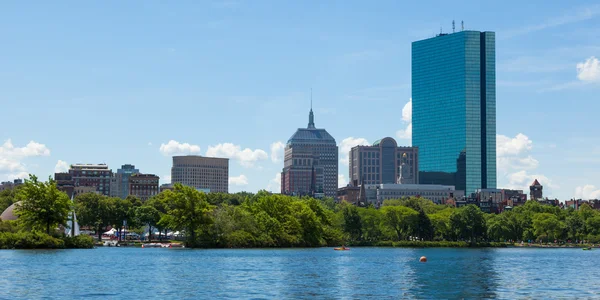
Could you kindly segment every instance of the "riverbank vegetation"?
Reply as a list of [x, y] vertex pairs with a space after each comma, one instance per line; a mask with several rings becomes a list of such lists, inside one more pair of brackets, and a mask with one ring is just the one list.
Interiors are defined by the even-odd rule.
[[[166, 233], [176, 231], [181, 233], [187, 247], [241, 248], [246, 247], [312, 247], [342, 245], [410, 247], [499, 247], [520, 241], [557, 242], [574, 241], [600, 242], [600, 213], [585, 204], [577, 210], [542, 205], [535, 201], [529, 201], [524, 205], [499, 214], [484, 214], [477, 206], [471, 205], [459, 208], [436, 204], [424, 198], [410, 198], [385, 201], [380, 209], [372, 207], [357, 207], [347, 203], [336, 203], [331, 199], [319, 200], [307, 197], [300, 198], [261, 191], [256, 194], [245, 193], [231, 194], [212, 193], [206, 194], [176, 183], [173, 190], [167, 190], [144, 202], [134, 197], [119, 199], [91, 193], [78, 195], [73, 204], [80, 225], [96, 231], [99, 239], [108, 226], [121, 231], [125, 228], [142, 233], [142, 228], [149, 228], [151, 240], [154, 232]], [[36, 234], [66, 224], [64, 197], [56, 194], [53, 181], [37, 186], [33, 177], [23, 185], [16, 198], [29, 204], [21, 206], [19, 216], [28, 216], [12, 227], [32, 229]], [[24, 212], [41, 206], [54, 213]], [[81, 245], [62, 237], [64, 246]], [[39, 200], [27, 202], [33, 198]]]

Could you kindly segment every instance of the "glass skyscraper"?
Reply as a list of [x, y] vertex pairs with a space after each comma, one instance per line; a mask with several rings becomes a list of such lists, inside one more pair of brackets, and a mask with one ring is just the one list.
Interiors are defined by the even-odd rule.
[[412, 145], [419, 148], [419, 183], [424, 184], [435, 184], [454, 185], [457, 190], [465, 190], [466, 195], [480, 188], [496, 188], [496, 117], [495, 32], [461, 31], [450, 34], [441, 34], [435, 37], [412, 43]]

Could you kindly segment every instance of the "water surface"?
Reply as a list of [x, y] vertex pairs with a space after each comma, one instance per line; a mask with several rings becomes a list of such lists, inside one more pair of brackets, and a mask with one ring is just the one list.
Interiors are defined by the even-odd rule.
[[[600, 251], [583, 251], [579, 249], [453, 249], [353, 248], [349, 251], [334, 251], [330, 248], [310, 249], [269, 249], [207, 250], [140, 248], [99, 248], [88, 250], [0, 250], [1, 271], [0, 280], [0, 299], [20, 299], [53, 298], [68, 299], [94, 298], [105, 299], [140, 299], [157, 298], [196, 299], [221, 298], [266, 299], [310, 298], [323, 299], [387, 299], [410, 298], [424, 299], [487, 298], [517, 299], [568, 298], [600, 298]], [[427, 255], [428, 263], [419, 263], [418, 258]]]

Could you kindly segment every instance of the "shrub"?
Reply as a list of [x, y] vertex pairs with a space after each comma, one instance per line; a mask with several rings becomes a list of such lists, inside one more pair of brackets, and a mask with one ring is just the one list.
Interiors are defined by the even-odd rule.
[[0, 233], [0, 249], [59, 249], [64, 248], [64, 241], [53, 237], [44, 233], [33, 231], [35, 232], [20, 232], [16, 233], [8, 232], [4, 232]]
[[73, 237], [67, 236], [63, 238], [65, 246], [65, 248], [74, 249], [89, 249], [94, 247], [94, 243], [93, 238], [87, 235], [80, 235]]

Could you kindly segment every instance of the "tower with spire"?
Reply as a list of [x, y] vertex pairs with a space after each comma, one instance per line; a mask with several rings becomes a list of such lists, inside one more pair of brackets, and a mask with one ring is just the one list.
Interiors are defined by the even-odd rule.
[[530, 186], [530, 199], [532, 200], [536, 200], [543, 199], [543, 186], [541, 185], [537, 179], [535, 179], [533, 183]]
[[281, 174], [281, 193], [295, 195], [312, 195], [318, 197], [324, 196], [329, 197], [335, 197], [338, 189], [338, 148], [335, 139], [324, 129], [316, 128], [314, 121], [314, 114], [312, 108], [312, 89], [308, 125], [306, 128], [298, 128], [286, 143], [284, 167]]

